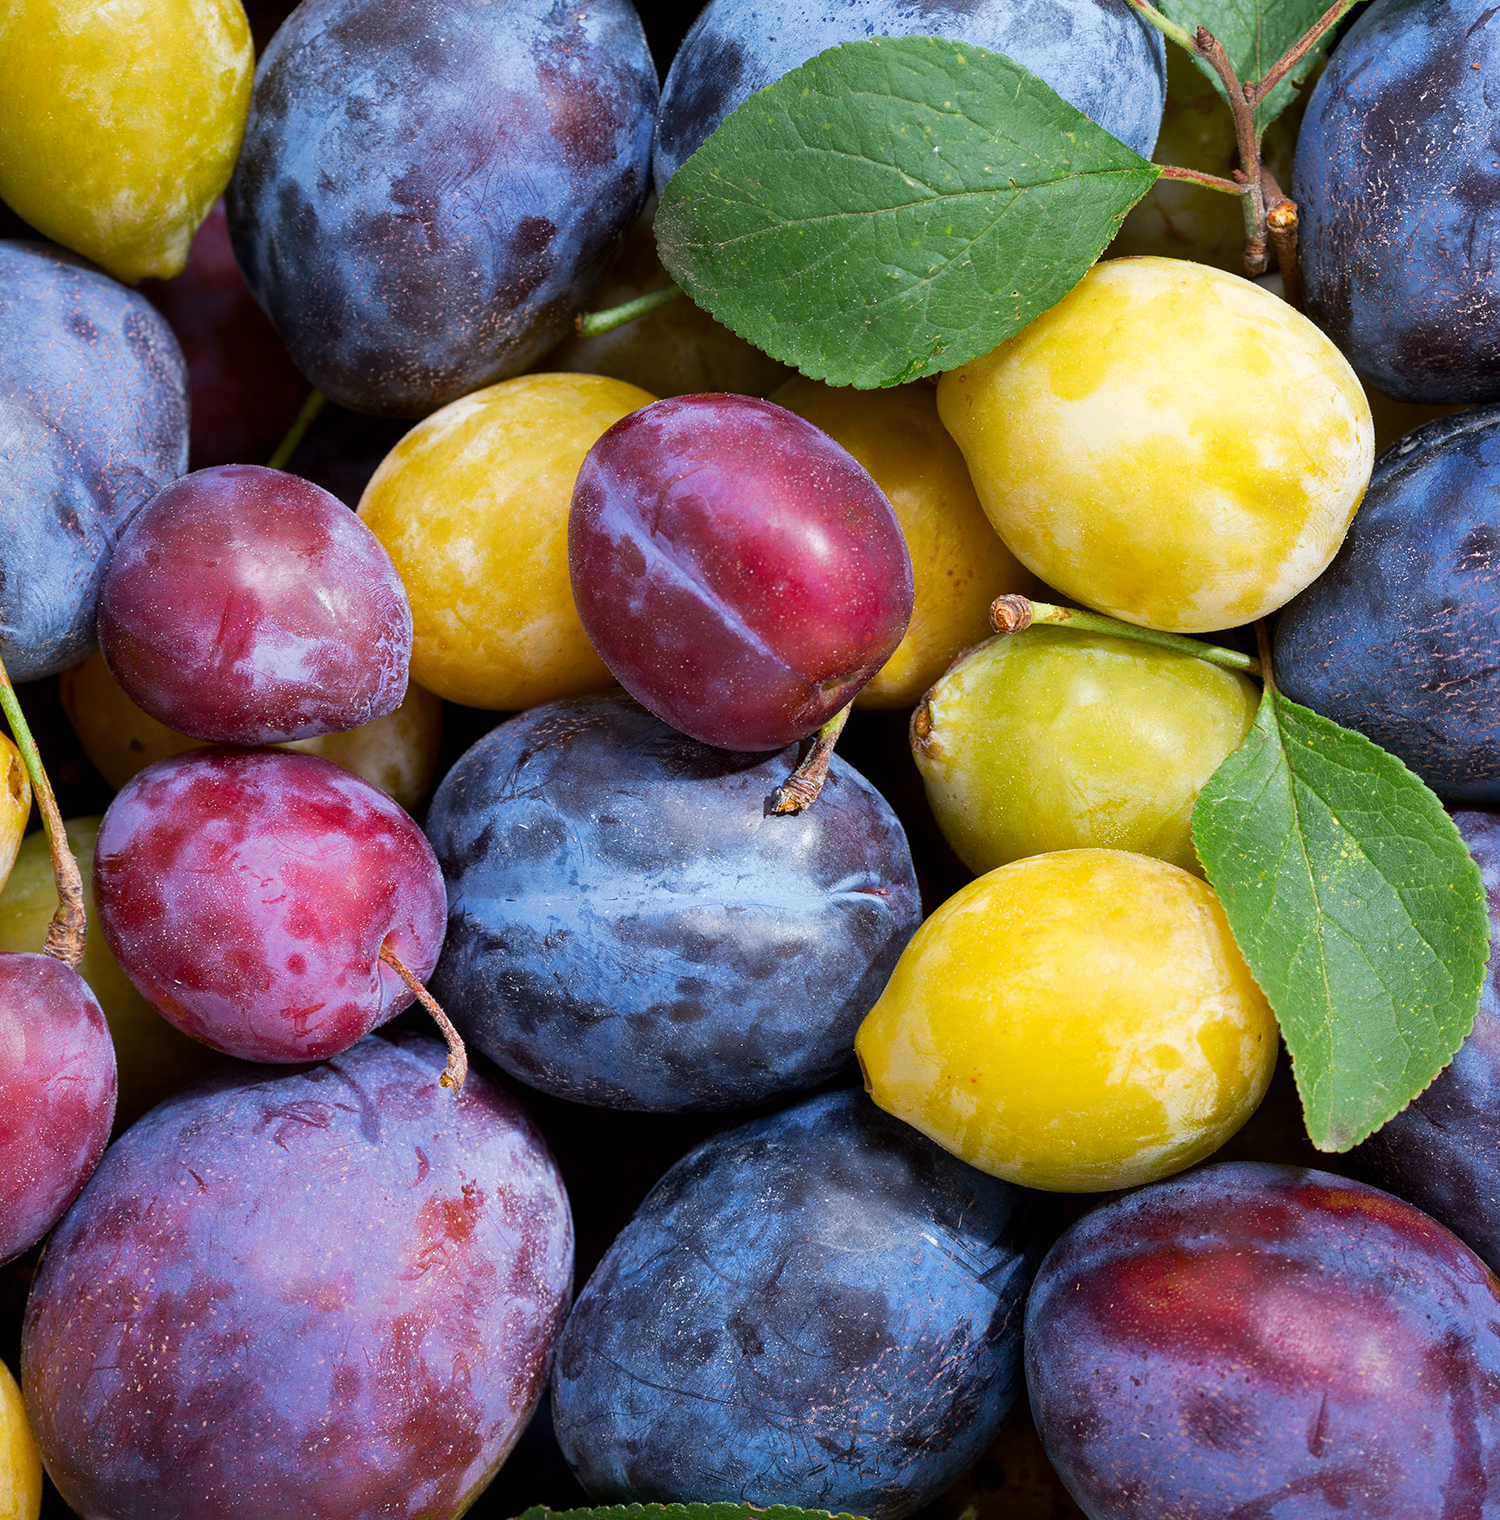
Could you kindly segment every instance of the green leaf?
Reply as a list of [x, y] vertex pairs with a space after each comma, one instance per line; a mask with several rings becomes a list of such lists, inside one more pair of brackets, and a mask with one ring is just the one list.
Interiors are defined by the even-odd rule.
[[694, 301], [749, 341], [814, 378], [869, 389], [949, 369], [993, 348], [1059, 300], [1085, 273], [1160, 171], [1060, 98], [1047, 84], [1002, 55], [935, 37], [871, 38], [831, 48], [744, 102], [676, 172], [666, 190], [655, 221], [660, 258]]
[[1268, 689], [1247, 738], [1210, 779], [1196, 805], [1192, 838], [1246, 961], [1275, 1011], [1291, 1055], [1311, 1139], [1322, 1150], [1347, 1150], [1395, 1115], [1441, 1072], [1473, 1027], [1488, 950], [1489, 923], [1481, 874], [1438, 798], [1402, 762], [1366, 739]]
[[[1158, 10], [1191, 33], [1201, 24], [1223, 43], [1237, 77], [1244, 83], [1258, 81], [1312, 26], [1328, 7], [1329, 0], [1159, 0]], [[1256, 111], [1257, 130], [1261, 133], [1298, 96], [1298, 88], [1325, 54], [1332, 31], [1275, 88]], [[1197, 65], [1212, 81], [1223, 96], [1224, 86], [1210, 66], [1195, 57]]]
[[641, 1503], [558, 1511], [539, 1506], [526, 1510], [517, 1520], [857, 1520], [846, 1514], [831, 1516], [829, 1512], [780, 1505], [758, 1508], [745, 1503], [718, 1502], [714, 1503], [670, 1504]]

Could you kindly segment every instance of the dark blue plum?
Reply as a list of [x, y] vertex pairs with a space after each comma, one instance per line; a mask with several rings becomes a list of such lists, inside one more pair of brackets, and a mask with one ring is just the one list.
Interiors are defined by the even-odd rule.
[[1500, 1283], [1461, 1241], [1417, 1209], [1370, 1186], [1318, 1171], [1253, 1162], [1208, 1166], [1104, 1204], [1071, 1227], [1053, 1247], [1037, 1276], [1026, 1310], [1026, 1378], [1038, 1431], [1054, 1468], [1091, 1520], [1491, 1520], [1500, 1494]]
[[989, 1445], [1019, 1389], [1022, 1307], [1040, 1252], [1033, 1194], [973, 1170], [871, 1104], [863, 1092], [828, 1093], [708, 1140], [671, 1169], [646, 1199], [582, 1290], [559, 1343], [552, 1382], [556, 1436], [583, 1487], [599, 1502], [725, 1500], [798, 1505], [892, 1520], [911, 1513], [957, 1478]]
[[[1493, 1268], [1500, 1268], [1500, 959], [1492, 952], [1474, 1028], [1447, 1069], [1402, 1111], [1361, 1146], [1355, 1154], [1379, 1184], [1422, 1209], [1457, 1234]], [[1492, 933], [1500, 940], [1500, 814], [1486, 811], [1460, 811], [1454, 820], [1481, 870], [1487, 894]]]
[[1308, 310], [1374, 387], [1407, 401], [1470, 402], [1500, 399], [1500, 35], [1489, 0], [1375, 0], [1343, 39], [1311, 94], [1298, 141], [1291, 190], [1299, 206], [1300, 259]]
[[74, 255], [38, 242], [0, 242], [0, 464], [6, 486], [0, 511], [0, 650], [12, 679], [27, 680], [53, 674], [80, 659], [94, 646], [94, 621], [102, 578], [115, 538], [139, 506], [186, 469], [188, 444], [186, 374], [182, 354], [168, 325], [147, 301]]
[[474, 389], [525, 370], [558, 341], [621, 245], [644, 202], [657, 93], [656, 73], [631, 0], [564, 5], [547, 0], [305, 0], [277, 32], [258, 68], [244, 146], [227, 198], [231, 237], [244, 274], [304, 373], [332, 399], [356, 411], [387, 416], [420, 416]]
[[880, 794], [837, 758], [818, 802], [797, 817], [768, 815], [767, 800], [796, 765], [796, 747], [772, 755], [723, 751], [686, 738], [619, 693], [549, 703], [498, 727], [469, 750], [446, 777], [431, 805], [426, 829], [447, 880], [450, 921], [433, 988], [466, 1037], [518, 1079], [557, 1096], [602, 1106], [661, 1111], [733, 1109], [811, 1087], [837, 1073], [851, 1059], [853, 1035], [920, 920], [919, 894], [904, 832]]
[[722, 120], [753, 94], [829, 47], [872, 36], [938, 35], [1008, 55], [1051, 85], [1062, 97], [1129, 146], [1149, 158], [1161, 126], [1166, 92], [1165, 51], [1161, 34], [1141, 20], [1124, 0], [805, 0], [793, 6], [782, 0], [713, 0], [699, 16], [677, 52], [663, 88], [653, 161], [658, 191]]
[[1285, 694], [1369, 738], [1405, 760], [1446, 802], [1500, 804], [1500, 406], [1444, 417], [1406, 435], [1377, 459], [1370, 485], [1339, 553], [1327, 571], [1282, 611], [1275, 634], [1275, 667]]
[[295, 1069], [231, 1065], [161, 1104], [118, 1140], [53, 1235], [28, 1302], [22, 1348], [22, 1380], [42, 1459], [72, 1511], [101, 1520], [451, 1520], [469, 1506], [521, 1434], [543, 1390], [571, 1287], [572, 1235], [566, 1194], [544, 1140], [502, 1086], [475, 1069], [457, 1093], [438, 1086], [445, 1052], [430, 1038], [371, 1036], [330, 1061]]

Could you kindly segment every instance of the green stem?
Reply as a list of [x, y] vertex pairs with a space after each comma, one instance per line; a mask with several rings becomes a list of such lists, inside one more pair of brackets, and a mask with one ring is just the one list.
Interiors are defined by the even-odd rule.
[[1249, 196], [1248, 184], [1243, 185], [1231, 180], [1199, 171], [1172, 165], [1159, 165], [1160, 177], [1196, 184], [1245, 199]]
[[579, 314], [575, 322], [576, 330], [584, 337], [597, 336], [641, 318], [677, 299], [683, 292], [680, 286], [671, 284], [616, 307], [596, 312]]
[[777, 815], [799, 814], [817, 800], [827, 776], [836, 745], [852, 709], [852, 703], [835, 713], [816, 733], [813, 744], [787, 782], [778, 788], [772, 799], [771, 811]]
[[1145, 0], [1128, 0], [1129, 4], [1150, 24], [1157, 28], [1166, 36], [1191, 53], [1197, 54], [1192, 35], [1183, 28], [1175, 24]]
[[267, 462], [267, 468], [281, 470], [286, 466], [326, 403], [326, 397], [320, 390], [314, 389], [308, 397], [295, 420]]
[[87, 929], [80, 872], [66, 838], [64, 825], [46, 772], [8, 673], [0, 659], [0, 705], [25, 766], [48, 834], [59, 905], [47, 932], [43, 953], [76, 967], [82, 959]]
[[1231, 649], [1202, 643], [1194, 639], [1125, 622], [1096, 613], [1033, 601], [1019, 595], [1002, 595], [991, 606], [991, 624], [999, 634], [1019, 632], [1034, 624], [1064, 625], [1083, 631], [1122, 637], [1195, 657], [1252, 674], [1260, 674], [1262, 663], [1253, 657]]

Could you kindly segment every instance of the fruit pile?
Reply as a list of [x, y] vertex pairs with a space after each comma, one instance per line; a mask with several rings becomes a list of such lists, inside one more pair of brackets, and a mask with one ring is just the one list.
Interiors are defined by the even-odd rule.
[[1487, 963], [1500, 874], [1500, 362], [1485, 11], [1477, 0], [1281, 0], [1246, 19], [1238, 0], [714, 0], [702, 8], [517, 0], [13, 0], [0, 14], [0, 441], [8, 476], [0, 550], [0, 810], [0, 1520], [446, 1520], [632, 1504], [641, 1520], [837, 1512], [885, 1520], [1476, 1518], [1500, 1509], [1500, 978]]

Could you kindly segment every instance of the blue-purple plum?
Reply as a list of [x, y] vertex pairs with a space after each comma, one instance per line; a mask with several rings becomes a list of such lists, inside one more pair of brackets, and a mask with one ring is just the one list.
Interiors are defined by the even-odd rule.
[[1287, 695], [1397, 754], [1447, 802], [1500, 805], [1500, 406], [1443, 417], [1404, 436], [1378, 457], [1368, 490], [1336, 557], [1322, 576], [1283, 609], [1277, 623], [1274, 654], [1277, 679]]
[[710, 1139], [673, 1167], [648, 1196], [583, 1288], [558, 1344], [552, 1395], [556, 1436], [583, 1487], [599, 1502], [725, 1500], [805, 1506], [892, 1520], [911, 1513], [957, 1478], [991, 1442], [1019, 1388], [1021, 1311], [1040, 1250], [1032, 1194], [973, 1170], [850, 1090], [822, 1095]]
[[[1492, 953], [1482, 988], [1475, 1026], [1448, 1068], [1409, 1105], [1374, 1134], [1355, 1153], [1377, 1183], [1424, 1210], [1452, 1230], [1494, 1268], [1500, 1265], [1500, 960]], [[1481, 871], [1487, 894], [1492, 933], [1500, 938], [1500, 813], [1468, 810], [1455, 813], [1454, 820]]]
[[797, 750], [747, 755], [699, 744], [654, 718], [619, 692], [548, 703], [493, 729], [457, 762], [435, 794], [426, 824], [448, 891], [448, 932], [432, 986], [464, 1035], [514, 1077], [557, 1096], [604, 1106], [660, 1111], [744, 1108], [827, 1080], [850, 1060], [853, 1035], [921, 918], [919, 895], [904, 831], [880, 795], [837, 757], [819, 801], [799, 816], [770, 816], [765, 803], [796, 765]]
[[542, 1392], [571, 1287], [572, 1235], [567, 1200], [549, 1151], [528, 1118], [494, 1081], [475, 1069], [457, 1094], [438, 1086], [443, 1048], [427, 1038], [372, 1036], [333, 1060], [293, 1070], [234, 1065], [159, 1105], [115, 1144], [53, 1236], [27, 1305], [22, 1352], [22, 1383], [44, 1465], [71, 1508], [96, 1520], [257, 1520], [291, 1514], [316, 1520], [452, 1520], [473, 1501], [520, 1435]]
[[1495, 72], [1500, 71], [1500, 38], [1487, 0], [1375, 0], [1341, 40], [1310, 96], [1296, 150], [1291, 190], [1299, 209], [1299, 252], [1308, 314], [1332, 337], [1364, 378], [1390, 397], [1413, 402], [1474, 402], [1500, 399], [1500, 118], [1496, 112]]
[[1319, 1171], [1249, 1162], [1209, 1166], [1111, 1201], [1074, 1224], [1051, 1249], [1037, 1277], [1026, 1311], [1026, 1373], [1032, 1408], [1048, 1457], [1091, 1520], [1445, 1520], [1492, 1515], [1500, 1488], [1500, 1284], [1468, 1247], [1418, 1209], [1373, 1188]]
[[0, 242], [0, 467], [6, 482], [0, 513], [0, 650], [12, 679], [29, 680], [56, 673], [90, 652], [102, 577], [117, 534], [145, 501], [186, 469], [188, 453], [186, 373], [180, 347], [165, 321], [146, 300], [78, 257], [41, 242]]
[[332, 399], [353, 410], [386, 416], [420, 416], [482, 386], [522, 372], [557, 342], [615, 255], [644, 203], [657, 95], [656, 73], [631, 0], [566, 6], [543, 0], [305, 0], [277, 31], [258, 69], [242, 153], [227, 198], [231, 237], [241, 269], [305, 375]]
[[1165, 47], [1161, 35], [1139, 19], [1124, 0], [814, 0], [791, 7], [778, 0], [710, 0], [679, 47], [664, 85], [652, 163], [658, 191], [726, 116], [755, 93], [829, 47], [873, 36], [937, 35], [1007, 55], [1047, 82], [1065, 99], [1143, 156], [1150, 157], [1160, 128], [1166, 99]]

